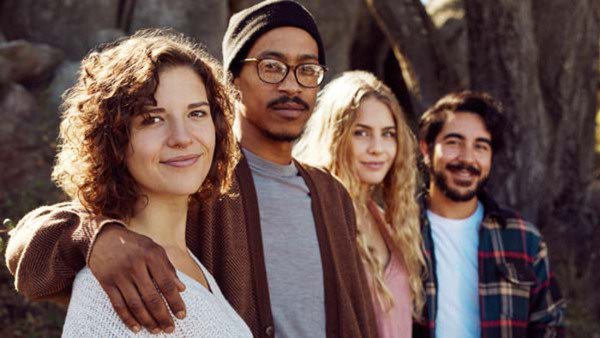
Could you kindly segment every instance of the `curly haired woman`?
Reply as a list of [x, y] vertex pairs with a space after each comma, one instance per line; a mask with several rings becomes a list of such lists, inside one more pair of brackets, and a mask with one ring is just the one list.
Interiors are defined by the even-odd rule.
[[295, 147], [295, 153], [304, 162], [327, 169], [343, 183], [352, 197], [357, 217], [357, 245], [369, 280], [380, 337], [412, 337], [412, 318], [418, 319], [424, 304], [424, 295], [421, 277], [424, 271], [424, 261], [419, 226], [419, 208], [415, 198], [417, 186], [416, 141], [405, 121], [400, 105], [390, 89], [373, 75], [363, 71], [350, 71], [342, 74], [327, 85], [319, 95], [317, 107], [307, 127], [306, 133]]
[[[201, 203], [228, 191], [233, 170], [239, 156], [231, 131], [233, 111], [233, 91], [225, 81], [218, 63], [198, 46], [179, 34], [162, 30], [146, 30], [93, 51], [82, 61], [78, 82], [65, 94], [57, 159], [52, 178], [73, 200], [73, 208], [81, 208], [89, 215], [101, 215], [120, 219], [122, 225], [149, 238], [163, 247], [185, 289], [182, 296], [188, 306], [186, 319], [176, 321], [171, 333], [175, 337], [242, 337], [251, 336], [249, 329], [224, 298], [212, 276], [187, 248], [185, 239], [188, 204], [192, 199]], [[130, 331], [114, 311], [109, 298], [113, 290], [104, 291], [89, 269], [85, 267], [76, 277], [63, 331], [64, 337], [100, 336], [109, 337], [139, 336]], [[146, 330], [141, 335], [151, 335]]]

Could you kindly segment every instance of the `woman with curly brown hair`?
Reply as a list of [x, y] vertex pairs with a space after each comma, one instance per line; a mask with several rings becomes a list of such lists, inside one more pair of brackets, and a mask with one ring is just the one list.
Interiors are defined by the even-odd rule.
[[328, 170], [342, 182], [352, 197], [357, 217], [357, 244], [369, 281], [380, 337], [412, 337], [412, 318], [418, 319], [424, 304], [424, 295], [421, 277], [424, 271], [424, 260], [419, 225], [419, 208], [415, 198], [417, 186], [416, 140], [406, 123], [400, 106], [392, 91], [373, 75], [363, 71], [349, 71], [330, 82], [319, 95], [317, 107], [308, 124], [306, 133], [295, 147], [297, 157], [309, 164], [322, 167]]
[[[101, 215], [118, 219], [122, 225], [149, 238], [163, 247], [186, 290], [181, 294], [187, 305], [187, 317], [183, 320], [176, 320], [170, 331], [177, 337], [251, 336], [249, 329], [224, 298], [212, 276], [187, 248], [185, 237], [188, 206], [189, 202], [203, 203], [228, 191], [239, 154], [231, 130], [234, 105], [233, 91], [224, 78], [218, 63], [200, 48], [181, 35], [165, 30], [145, 30], [92, 52], [82, 61], [78, 83], [65, 94], [64, 111], [60, 128], [59, 149], [52, 179], [73, 199], [73, 208], [82, 208], [91, 217]], [[104, 291], [89, 269], [85, 267], [76, 277], [63, 331], [65, 337], [98, 336], [125, 336], [134, 335], [118, 317], [111, 304], [109, 290]]]

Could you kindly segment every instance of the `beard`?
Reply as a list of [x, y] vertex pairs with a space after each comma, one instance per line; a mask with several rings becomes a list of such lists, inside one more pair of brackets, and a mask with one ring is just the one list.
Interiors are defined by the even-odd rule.
[[274, 141], [281, 142], [287, 142], [292, 143], [299, 139], [302, 135], [304, 131], [298, 132], [300, 133], [295, 134], [280, 132], [281, 133], [274, 132], [265, 128], [260, 128], [261, 132], [268, 138]]
[[449, 199], [456, 202], [464, 202], [469, 201], [478, 195], [483, 189], [488, 180], [488, 176], [481, 176], [481, 171], [477, 168], [464, 163], [463, 161], [455, 164], [447, 164], [445, 169], [450, 171], [461, 170], [468, 170], [473, 175], [479, 177], [475, 188], [464, 192], [451, 188], [448, 183], [448, 179], [442, 170], [437, 170], [431, 166], [430, 170], [430, 174], [436, 187]]

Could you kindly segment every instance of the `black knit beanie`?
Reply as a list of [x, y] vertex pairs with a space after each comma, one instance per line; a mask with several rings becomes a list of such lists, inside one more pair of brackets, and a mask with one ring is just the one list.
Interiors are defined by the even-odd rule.
[[315, 40], [318, 46], [318, 57], [321, 64], [325, 65], [325, 52], [317, 26], [312, 16], [306, 8], [294, 1], [288, 0], [267, 0], [239, 12], [231, 17], [227, 30], [223, 39], [222, 47], [223, 51], [223, 67], [232, 73], [236, 78], [241, 69], [241, 60], [245, 59], [247, 54], [257, 39], [263, 34], [271, 30], [279, 27], [288, 26], [296, 27], [304, 30], [310, 34]]

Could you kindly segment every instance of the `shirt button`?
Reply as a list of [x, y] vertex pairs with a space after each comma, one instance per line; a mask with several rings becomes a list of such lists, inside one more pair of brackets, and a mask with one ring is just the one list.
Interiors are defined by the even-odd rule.
[[265, 330], [266, 335], [269, 336], [273, 336], [274, 330], [273, 326], [268, 326]]

